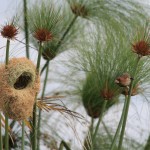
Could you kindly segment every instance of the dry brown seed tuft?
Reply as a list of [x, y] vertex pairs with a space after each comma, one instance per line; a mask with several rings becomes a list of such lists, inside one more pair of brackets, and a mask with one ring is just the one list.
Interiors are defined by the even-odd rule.
[[11, 40], [15, 39], [15, 38], [18, 33], [18, 29], [13, 25], [7, 25], [3, 27], [1, 31], [1, 35], [5, 38], [11, 39]]
[[43, 29], [37, 29], [34, 34], [34, 37], [40, 42], [45, 42], [51, 40], [53, 37], [51, 33], [52, 32], [47, 31], [49, 30]]
[[139, 41], [137, 43], [133, 44], [132, 45], [132, 51], [137, 54], [141, 57], [143, 56], [147, 56], [150, 55], [150, 43], [147, 42], [143, 40]]
[[86, 17], [88, 14], [88, 12], [86, 8], [85, 7], [85, 6], [80, 5], [82, 4], [73, 4], [71, 7], [72, 12], [77, 16]]

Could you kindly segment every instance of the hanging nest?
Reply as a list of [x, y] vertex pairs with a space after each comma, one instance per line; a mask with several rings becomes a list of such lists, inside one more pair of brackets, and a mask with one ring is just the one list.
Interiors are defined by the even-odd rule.
[[36, 69], [35, 65], [31, 61], [26, 58], [14, 58], [9, 61], [9, 62], [7, 66], [3, 65], [0, 66], [0, 75], [1, 73], [0, 80], [0, 106], [2, 111], [6, 114], [7, 114], [10, 119], [21, 120], [25, 119], [31, 116], [32, 115], [35, 98], [36, 93], [38, 93], [40, 88], [40, 76], [36, 74]]

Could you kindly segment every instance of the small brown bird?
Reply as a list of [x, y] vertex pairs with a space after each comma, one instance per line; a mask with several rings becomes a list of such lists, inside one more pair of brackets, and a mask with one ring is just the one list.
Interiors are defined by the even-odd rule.
[[131, 81], [131, 77], [128, 73], [124, 73], [124, 74], [118, 77], [115, 81], [115, 83], [122, 87], [126, 87], [130, 85]]

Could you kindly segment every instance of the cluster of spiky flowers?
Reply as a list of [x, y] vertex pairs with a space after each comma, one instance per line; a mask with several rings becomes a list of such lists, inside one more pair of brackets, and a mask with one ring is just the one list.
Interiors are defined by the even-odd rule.
[[[34, 108], [37, 107], [42, 110], [47, 110], [45, 111], [53, 110], [69, 114], [76, 117], [78, 114], [69, 110], [64, 107], [63, 106], [54, 104], [52, 107], [53, 103], [48, 104], [44, 101], [42, 96], [42, 100], [35, 100], [37, 99], [37, 95], [40, 89], [40, 80], [39, 71], [41, 54], [42, 48], [42, 44], [52, 39], [52, 35], [51, 34], [48, 30], [42, 29], [38, 29], [32, 34], [39, 43], [39, 55], [37, 61], [37, 66], [34, 65], [33, 62], [26, 58], [13, 58], [9, 60], [9, 47], [10, 41], [7, 45], [6, 52], [6, 64], [1, 64], [0, 69], [1, 76], [0, 79], [1, 79], [0, 84], [1, 85], [0, 90], [0, 96], [1, 94], [0, 103], [0, 108], [3, 113], [10, 119], [17, 120], [17, 121], [24, 120], [26, 125], [32, 130], [37, 130], [35, 126], [31, 127], [30, 123], [27, 121], [30, 117], [34, 119], [34, 113], [36, 116], [36, 112]], [[15, 26], [11, 25], [7, 25], [2, 28], [1, 35], [9, 40], [15, 39], [18, 32], [18, 30]], [[6, 149], [8, 149], [9, 144], [5, 142]], [[7, 130], [8, 128], [8, 121], [7, 123]], [[22, 148], [24, 148], [24, 145], [22, 145]], [[36, 147], [34, 143], [34, 148]]]
[[[108, 100], [106, 107], [105, 112], [114, 104], [119, 101], [119, 96], [122, 94], [128, 97], [129, 93], [129, 87], [132, 81], [134, 80], [131, 96], [139, 95], [141, 91], [140, 86], [145, 83], [149, 81], [150, 77], [148, 73], [150, 70], [147, 58], [140, 61], [137, 67], [136, 77], [132, 78], [135, 72], [134, 69], [137, 63], [137, 56], [133, 54], [134, 53], [128, 49], [131, 47], [129, 40], [128, 42], [118, 43], [116, 48], [116, 39], [112, 39], [113, 38], [108, 36], [106, 41], [100, 40], [101, 36], [98, 34], [98, 36], [93, 36], [86, 41], [87, 42], [83, 41], [83, 45], [77, 46], [76, 53], [77, 51], [77, 56], [72, 60], [72, 64], [75, 64], [74, 69], [76, 68], [79, 71], [85, 72], [86, 76], [86, 79], [78, 82], [79, 87], [78, 87], [81, 94], [82, 101], [88, 115], [92, 118], [99, 118], [103, 112], [102, 110], [104, 101]], [[120, 40], [124, 38], [123, 35]], [[99, 33], [99, 27], [97, 33]], [[110, 42], [110, 38], [111, 41], [115, 42]]]
[[[121, 150], [122, 148], [124, 137], [124, 136], [126, 125], [129, 109], [131, 98], [131, 96], [135, 96], [133, 95], [138, 93], [134, 90], [136, 89], [134, 86], [134, 79], [138, 78], [137, 77], [137, 74], [143, 70], [138, 70], [139, 68], [139, 64], [143, 56], [149, 56], [149, 42], [148, 42], [150, 38], [149, 35], [149, 26], [148, 29], [146, 24], [146, 28], [143, 28], [142, 33], [144, 34], [141, 34], [137, 37], [135, 37], [139, 40], [137, 41], [133, 44], [132, 45], [132, 51], [137, 54], [136, 61], [135, 61], [136, 63], [134, 67], [133, 65], [133, 70], [132, 77], [123, 75], [122, 76], [117, 78], [116, 83], [121, 86], [124, 85], [126, 87], [125, 98], [126, 99], [124, 105], [124, 106], [121, 117], [118, 127], [115, 134], [114, 139], [112, 143], [111, 150], [113, 150], [115, 144], [114, 144], [116, 140], [117, 134], [119, 134], [119, 131], [121, 127], [120, 137], [119, 139], [118, 150]], [[142, 80], [142, 79], [143, 78], [139, 79]]]
[[[55, 7], [55, 4], [41, 2], [41, 5], [35, 5], [30, 9], [29, 16], [29, 26], [34, 38], [34, 45], [39, 48], [39, 53], [42, 53], [43, 57], [48, 62], [54, 58], [60, 50], [62, 51], [66, 49], [67, 45], [71, 45], [74, 37], [80, 38], [79, 33], [81, 28], [77, 31], [75, 26], [77, 21], [80, 20], [82, 24], [83, 22], [82, 18], [98, 17], [100, 21], [100, 30], [97, 34], [102, 33], [99, 38], [93, 41], [90, 39], [89, 43], [94, 42], [89, 46], [87, 42], [88, 47], [82, 45], [83, 47], [78, 51], [79, 57], [78, 57], [86, 74], [86, 78], [82, 86], [81, 91], [82, 101], [87, 112], [91, 118], [97, 118], [101, 121], [103, 113], [118, 100], [119, 94], [130, 95], [127, 86], [129, 86], [131, 77], [129, 77], [122, 73], [128, 72], [132, 76], [134, 71], [132, 69], [135, 64], [136, 57], [133, 57], [128, 60], [129, 55], [126, 51], [129, 45], [123, 42], [128, 40], [126, 30], [125, 28], [131, 30], [132, 26], [135, 22], [139, 25], [135, 20], [140, 18], [142, 16], [136, 8], [139, 5], [128, 1], [117, 1], [113, 2], [109, 1], [87, 0], [68, 0], [72, 13], [72, 14], [68, 11], [63, 14], [60, 8]], [[8, 112], [8, 117], [18, 120], [31, 116], [31, 111], [33, 107], [33, 94], [37, 98], [38, 88], [33, 87], [40, 82], [35, 80], [35, 76], [39, 77], [38, 73], [40, 64], [40, 54], [38, 58], [37, 68], [30, 63], [29, 62], [27, 69], [30, 65], [33, 70], [26, 70], [18, 65], [20, 61], [19, 59], [6, 60], [6, 69], [3, 65], [1, 68], [2, 76], [3, 81], [7, 81], [8, 85], [2, 81], [2, 87], [5, 86], [4, 90], [6, 92], [2, 97], [2, 103], [4, 99], [10, 101], [4, 101], [2, 108], [6, 115], [9, 109], [12, 110], [10, 114]], [[148, 80], [146, 59], [139, 63], [137, 71], [137, 75], [134, 81], [134, 87], [131, 91], [132, 96], [138, 94], [140, 85]], [[135, 53], [140, 57], [149, 55], [149, 42], [144, 39], [133, 43], [133, 52]], [[9, 40], [14, 39], [19, 31], [12, 25], [7, 25], [2, 29], [1, 35]], [[30, 111], [25, 114], [25, 110], [21, 107], [27, 108], [28, 102], [22, 102], [26, 99], [28, 100], [29, 96], [32, 102], [32, 108], [30, 107]], [[41, 102], [37, 101], [38, 106], [47, 110], [49, 107]], [[31, 87], [32, 94], [25, 94], [29, 89]], [[13, 69], [10, 69], [10, 64], [14, 64]], [[18, 111], [22, 112], [23, 116], [18, 115]], [[121, 86], [121, 88], [114, 83], [115, 79], [117, 84]], [[44, 96], [44, 89], [42, 93], [42, 99]], [[14, 62], [19, 62], [16, 66]], [[8, 87], [12, 87], [12, 92]], [[16, 105], [19, 109], [15, 110]], [[18, 73], [12, 73], [13, 70]], [[68, 13], [70, 13], [69, 17], [67, 17]], [[21, 92], [24, 97], [22, 99]], [[8, 98], [4, 98], [7, 94]], [[97, 131], [95, 129], [94, 136]], [[33, 114], [36, 115], [36, 110]], [[81, 18], [77, 20], [78, 17], [82, 17]], [[22, 67], [26, 65], [23, 63]], [[48, 64], [47, 66], [47, 73], [48, 71]], [[21, 69], [23, 72], [19, 73]], [[127, 6], [133, 6], [131, 8]], [[124, 27], [121, 27], [123, 23]], [[122, 41], [119, 44], [118, 41]], [[16, 91], [20, 91], [17, 94]]]

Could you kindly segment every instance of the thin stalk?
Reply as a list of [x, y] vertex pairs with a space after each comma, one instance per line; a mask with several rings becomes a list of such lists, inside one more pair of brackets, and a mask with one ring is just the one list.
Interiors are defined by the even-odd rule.
[[59, 150], [63, 150], [64, 146], [62, 142], [60, 144]]
[[110, 141], [112, 142], [112, 137], [107, 127], [103, 121], [102, 120], [102, 124], [107, 134]]
[[[5, 114], [5, 150], [9, 150], [9, 133], [8, 128], [9, 126], [8, 123], [9, 125], [8, 120], [8, 116], [9, 115]], [[5, 67], [6, 69], [9, 61], [9, 53], [10, 41], [11, 40], [7, 39], [6, 48], [6, 54], [5, 63]]]
[[93, 135], [94, 123], [94, 119], [95, 118], [91, 117], [91, 122], [88, 133], [87, 137], [85, 139], [84, 146], [84, 150], [87, 150], [91, 148], [92, 146], [91, 140]]
[[107, 104], [107, 100], [104, 100], [102, 107], [101, 113], [99, 117], [99, 119], [96, 126], [95, 132], [93, 133], [92, 140], [92, 150], [93, 150], [93, 145], [94, 147], [95, 140], [98, 130], [100, 124], [102, 120], [105, 109]]
[[[74, 24], [78, 16], [75, 16], [73, 19], [64, 33], [57, 44], [55, 51], [57, 51], [61, 45], [66, 36], [70, 30], [71, 28]], [[41, 71], [41, 75], [42, 74], [44, 70], [45, 70], [47, 65], [49, 64], [47, 63], [51, 60], [47, 60], [47, 61], [43, 67]]]
[[65, 141], [62, 141], [60, 145], [59, 150], [63, 150], [64, 147], [66, 150], [71, 150]]
[[121, 150], [122, 149], [122, 145], [124, 136], [125, 130], [127, 119], [129, 108], [131, 97], [132, 90], [133, 88], [134, 78], [136, 74], [138, 66], [140, 59], [140, 57], [138, 57], [137, 62], [136, 64], [134, 73], [132, 78], [133, 78], [131, 81], [131, 83], [129, 89], [129, 94], [127, 100], [126, 108], [125, 109], [125, 113], [123, 121], [121, 133], [119, 143], [118, 150]]
[[22, 139], [21, 150], [24, 150], [24, 146], [25, 144], [24, 145], [25, 141], [24, 143], [25, 130], [25, 124], [23, 120], [22, 122]]
[[[38, 139], [37, 140], [37, 150], [41, 149], [40, 148], [40, 132], [41, 120], [41, 116], [42, 112], [40, 108], [39, 110], [38, 121], [37, 134]], [[48, 63], [45, 75], [44, 84], [43, 86], [41, 98], [43, 99], [44, 97], [46, 86], [48, 77], [49, 69], [49, 61]]]
[[40, 65], [41, 61], [42, 51], [42, 43], [40, 41], [39, 46], [39, 51], [38, 56], [36, 69], [38, 74], [39, 74]]
[[1, 112], [0, 114], [0, 150], [4, 149], [3, 148], [2, 133], [2, 124], [1, 120], [2, 116], [1, 118]]
[[24, 6], [24, 23], [25, 35], [25, 39], [26, 53], [26, 57], [29, 58], [29, 37], [28, 24], [28, 13], [27, 9], [28, 11], [27, 6], [27, 0], [24, 0], [23, 6], [24, 4], [23, 8]]
[[87, 149], [86, 146], [87, 143], [88, 149], [92, 148], [92, 146], [93, 146], [91, 141], [93, 140], [91, 140], [93, 136], [94, 124], [94, 118], [92, 116], [91, 120], [90, 129], [89, 127], [90, 138], [88, 135], [87, 138], [85, 140], [85, 146], [84, 144], [85, 148], [86, 149]]
[[90, 131], [91, 138], [93, 136], [93, 132], [94, 122], [94, 118], [92, 116], [91, 120]]
[[[27, 6], [27, 1], [25, 0], [23, 2], [24, 17], [24, 27], [25, 33], [24, 31], [25, 35], [25, 42], [26, 52], [26, 56], [29, 60], [29, 38], [28, 25], [28, 21]], [[24, 139], [25, 133], [25, 124], [23, 120], [22, 122], [22, 147], [21, 145], [22, 149], [23, 150], [24, 150], [24, 146], [25, 140], [24, 142], [25, 137]]]
[[125, 101], [122, 113], [118, 126], [114, 137], [112, 142], [110, 150], [114, 150], [117, 138], [120, 132], [122, 125], [125, 113], [127, 102], [127, 95], [125, 98]]
[[[33, 128], [31, 136], [32, 144], [32, 150], [36, 150], [37, 142], [37, 116], [36, 115], [37, 109], [36, 105], [37, 101], [37, 94], [36, 92], [35, 101], [35, 102], [33, 110]], [[38, 56], [36, 69], [38, 75], [39, 73], [40, 65], [42, 53], [42, 44], [40, 41], [39, 46], [39, 51]]]
[[150, 136], [149, 136], [146, 144], [144, 148], [144, 150], [150, 150]]
[[5, 61], [6, 69], [8, 64], [9, 58], [9, 53], [10, 41], [11, 40], [7, 39], [6, 48], [6, 56]]

